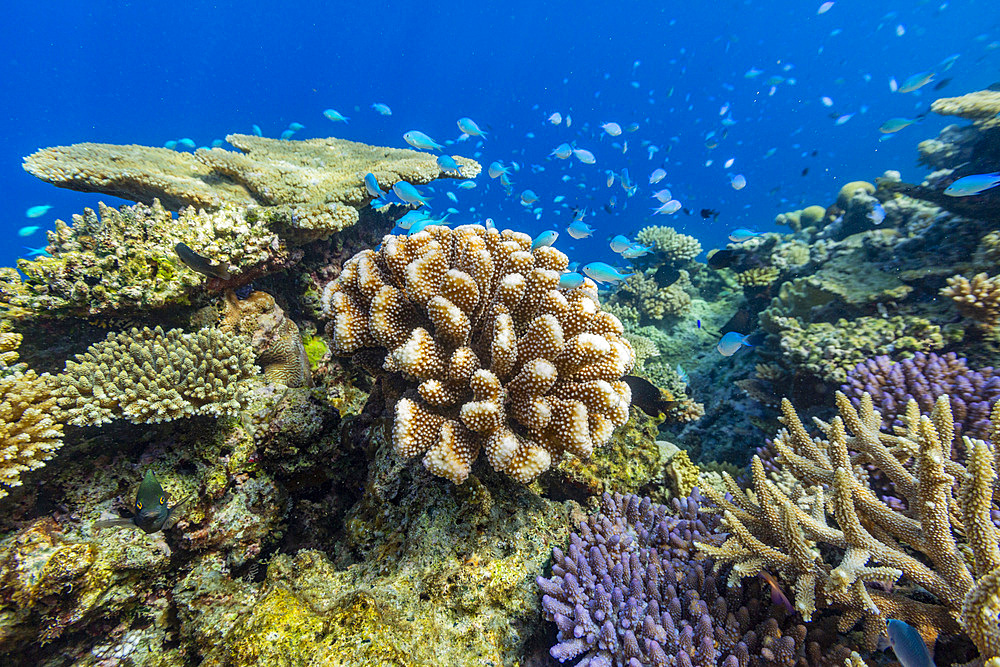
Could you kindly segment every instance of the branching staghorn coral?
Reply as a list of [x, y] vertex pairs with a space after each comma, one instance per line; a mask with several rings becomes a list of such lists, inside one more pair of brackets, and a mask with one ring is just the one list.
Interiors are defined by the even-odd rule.
[[157, 327], [110, 334], [106, 340], [92, 345], [86, 352], [67, 362], [65, 372], [57, 376], [59, 404], [67, 414], [67, 422], [76, 425], [98, 425], [122, 418], [135, 423], [154, 423], [197, 415], [221, 416], [238, 412], [242, 405], [241, 400], [252, 378], [257, 375], [253, 351], [247, 341], [235, 335], [211, 328], [188, 334], [176, 328], [166, 332]]
[[396, 403], [393, 436], [394, 449], [403, 456], [423, 455], [425, 468], [456, 483], [465, 481], [482, 447], [492, 467], [528, 483], [549, 467], [552, 457], [567, 452], [583, 458], [609, 439], [615, 427], [627, 421], [631, 394], [622, 378], [634, 365], [634, 351], [624, 338], [620, 320], [600, 310], [593, 283], [567, 292], [556, 288], [569, 259], [551, 246], [532, 250], [529, 235], [466, 224], [454, 230], [435, 225], [411, 236], [385, 236], [380, 251], [363, 251], [346, 263], [340, 276], [325, 288], [322, 301], [334, 352], [342, 355], [373, 347], [385, 356], [383, 370], [400, 375], [417, 388]]
[[766, 287], [775, 281], [782, 272], [779, 268], [772, 266], [759, 267], [751, 268], [736, 274], [735, 278], [737, 283], [743, 288]]
[[[829, 424], [816, 419], [826, 438], [811, 438], [788, 399], [782, 401], [784, 429], [773, 439], [781, 468], [795, 477], [789, 494], [766, 475], [760, 456], [752, 460], [752, 490], [742, 490], [728, 474], [724, 476], [732, 499], [708, 488], [705, 493], [723, 510], [723, 527], [730, 534], [724, 545], [700, 544], [701, 550], [721, 563], [733, 563], [729, 582], [755, 576], [765, 567], [793, 584], [795, 608], [807, 622], [819, 608], [830, 606], [842, 612], [838, 629], [845, 632], [862, 619], [866, 643], [873, 649], [888, 617], [903, 620], [918, 628], [930, 646], [939, 632], [966, 632], [985, 659], [1000, 655], [1000, 533], [991, 520], [998, 459], [996, 443], [1000, 434], [1000, 406], [994, 407], [992, 442], [963, 438], [967, 454], [964, 464], [951, 459], [954, 424], [947, 395], [938, 398], [930, 415], [921, 415], [915, 401], [908, 404], [899, 435], [880, 432], [882, 418], [866, 394], [857, 409], [838, 391], [836, 400], [839, 413]], [[877, 498], [868, 483], [863, 464], [872, 464], [888, 477], [913, 510], [908, 513], [894, 510]], [[915, 585], [933, 596], [908, 597]]]
[[948, 285], [940, 290], [941, 295], [950, 297], [955, 301], [958, 312], [989, 327], [996, 326], [1000, 321], [1000, 274], [990, 277], [985, 273], [978, 273], [970, 280], [961, 275], [956, 275], [948, 278]]

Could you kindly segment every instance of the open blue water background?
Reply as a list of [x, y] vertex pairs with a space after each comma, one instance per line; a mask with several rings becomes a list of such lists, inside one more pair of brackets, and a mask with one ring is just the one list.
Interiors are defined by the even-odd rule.
[[[670, 224], [716, 248], [736, 226], [770, 231], [776, 213], [810, 204], [829, 205], [845, 181], [874, 179], [890, 168], [917, 182], [926, 170], [916, 164], [916, 143], [936, 135], [949, 119], [932, 117], [880, 142], [879, 126], [890, 117], [912, 117], [926, 110], [934, 98], [978, 90], [1000, 79], [1000, 8], [995, 0], [882, 2], [839, 0], [821, 16], [818, 1], [603, 2], [514, 0], [502, 3], [178, 2], [32, 2], [7, 5], [0, 33], [0, 203], [0, 264], [11, 265], [27, 246], [44, 246], [44, 229], [101, 200], [122, 204], [110, 197], [60, 190], [23, 172], [21, 158], [39, 148], [87, 141], [155, 145], [186, 136], [203, 145], [258, 124], [266, 136], [278, 136], [292, 121], [306, 125], [296, 138], [332, 136], [403, 148], [402, 132], [417, 128], [439, 141], [457, 139], [456, 119], [467, 115], [489, 132], [488, 142], [468, 141], [448, 146], [448, 153], [476, 157], [485, 167], [475, 190], [458, 190], [448, 181], [432, 189], [435, 213], [452, 205], [443, 190], [458, 194], [456, 222], [475, 222], [491, 216], [499, 225], [534, 233], [551, 228], [563, 233], [556, 245], [580, 261], [614, 260], [606, 238], [651, 224]], [[694, 215], [652, 216], [648, 173], [661, 165], [668, 173], [663, 183]], [[917, 92], [891, 93], [888, 81], [932, 69], [953, 53], [960, 55], [951, 69]], [[573, 241], [564, 232], [572, 216], [569, 206], [590, 206], [593, 238]], [[511, 198], [484, 171], [493, 160], [519, 163]], [[546, 158], [556, 145], [572, 141], [596, 154], [596, 165]], [[626, 168], [640, 186], [629, 200], [619, 185], [607, 188], [607, 171]], [[639, 130], [613, 139], [599, 129], [604, 121], [640, 124]], [[517, 202], [524, 188], [539, 194], [540, 216]], [[27, 207], [51, 203], [52, 211], [32, 221], [24, 216]], [[321, 113], [331, 107], [350, 117], [350, 124], [331, 123]], [[572, 117], [572, 127], [545, 123], [555, 110]], [[394, 114], [385, 118], [369, 108], [374, 101], [389, 104]], [[737, 192], [729, 185], [734, 174], [744, 174], [749, 185]], [[16, 230], [36, 223], [43, 231], [22, 239]], [[720, 210], [717, 222], [700, 218], [700, 208]], [[705, 137], [714, 130], [719, 146], [709, 150]], [[610, 215], [603, 208], [613, 194], [619, 203]], [[944, 78], [954, 79], [938, 92], [932, 88]], [[727, 115], [736, 121], [721, 139]], [[755, 79], [744, 76], [752, 67], [763, 71]], [[649, 160], [648, 143], [661, 149]], [[551, 202], [564, 194], [566, 208]], [[840, 126], [834, 118], [854, 113]]]

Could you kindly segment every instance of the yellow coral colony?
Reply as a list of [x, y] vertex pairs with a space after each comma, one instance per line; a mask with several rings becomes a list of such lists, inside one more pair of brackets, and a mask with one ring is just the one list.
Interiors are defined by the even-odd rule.
[[322, 300], [336, 354], [349, 354], [366, 347], [386, 350], [384, 368], [418, 385], [396, 404], [393, 434], [394, 449], [403, 456], [424, 455], [424, 466], [433, 473], [462, 484], [483, 446], [491, 466], [527, 484], [550, 466], [552, 457], [567, 452], [583, 458], [610, 438], [615, 427], [627, 421], [631, 393], [623, 378], [636, 359], [618, 318], [601, 311], [592, 281], [575, 290], [557, 290], [559, 277], [568, 265], [568, 257], [553, 247], [532, 248], [528, 234], [466, 225], [453, 229], [435, 225], [409, 237], [386, 236], [379, 251], [364, 250], [346, 263], [340, 276], [325, 288]]
[[[982, 658], [1000, 656], [1000, 533], [991, 519], [997, 467], [996, 441], [1000, 439], [1000, 404], [993, 405], [991, 443], [963, 437], [964, 457], [951, 454], [954, 421], [947, 396], [939, 397], [930, 416], [920, 415], [916, 402], [911, 400], [903, 416], [906, 427], [894, 436], [879, 431], [882, 418], [866, 393], [858, 409], [839, 391], [836, 398], [839, 415], [829, 423], [817, 421], [826, 438], [811, 438], [787, 398], [782, 404], [784, 429], [774, 439], [781, 466], [793, 475], [792, 484], [778, 484], [767, 476], [758, 456], [752, 462], [753, 489], [744, 491], [726, 474], [731, 501], [709, 487], [705, 492], [722, 509], [729, 538], [721, 547], [701, 544], [700, 549], [722, 563], [733, 563], [730, 581], [753, 576], [766, 567], [794, 583], [796, 610], [809, 622], [818, 606], [831, 606], [841, 610], [840, 631], [846, 631], [863, 618], [866, 643], [873, 649], [888, 617], [903, 620], [915, 626], [930, 644], [938, 632], [964, 632], [976, 643]], [[894, 494], [906, 500], [910, 512], [895, 511], [874, 495], [864, 465], [878, 467], [895, 486]], [[906, 595], [916, 587], [928, 592], [919, 600]]]

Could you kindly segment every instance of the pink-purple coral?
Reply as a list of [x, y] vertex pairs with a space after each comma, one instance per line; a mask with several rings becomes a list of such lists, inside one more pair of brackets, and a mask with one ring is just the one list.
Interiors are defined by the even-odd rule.
[[[905, 413], [905, 406], [911, 398], [917, 401], [922, 413], [930, 413], [937, 396], [949, 395], [955, 422], [956, 440], [960, 441], [962, 435], [980, 439], [989, 438], [989, 418], [991, 407], [1000, 397], [1000, 377], [991, 366], [977, 371], [968, 368], [965, 359], [950, 353], [940, 356], [934, 353], [925, 354], [918, 351], [911, 359], [895, 362], [886, 356], [879, 356], [861, 363], [848, 373], [847, 383], [840, 388], [856, 407], [864, 391], [870, 393], [877, 409], [885, 416], [896, 416]], [[886, 422], [885, 426], [903, 426], [898, 417], [893, 425]]]
[[603, 494], [600, 513], [581, 523], [579, 533], [573, 533], [567, 553], [555, 548], [551, 578], [537, 577], [545, 618], [557, 624], [557, 642], [549, 652], [559, 662], [577, 660], [576, 667], [733, 667], [751, 665], [821, 665], [831, 655], [843, 665], [843, 646], [829, 648], [829, 641], [806, 640], [806, 627], [775, 604], [771, 606], [759, 585], [750, 583], [727, 589], [725, 573], [711, 574], [712, 560], [696, 560], [694, 542], [714, 541], [712, 533], [719, 520], [717, 515], [702, 513], [698, 489], [688, 499], [674, 499], [672, 509], [635, 495]]

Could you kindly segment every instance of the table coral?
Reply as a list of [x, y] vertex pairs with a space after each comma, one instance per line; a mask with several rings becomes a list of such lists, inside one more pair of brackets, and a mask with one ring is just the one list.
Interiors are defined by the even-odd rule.
[[72, 227], [57, 219], [47, 247], [52, 256], [19, 260], [18, 267], [25, 277], [23, 281], [16, 273], [5, 276], [0, 285], [0, 302], [13, 316], [85, 316], [121, 311], [143, 311], [168, 305], [188, 303], [194, 295], [203, 291], [210, 278], [187, 267], [176, 255], [174, 247], [179, 241], [218, 263], [233, 275], [270, 273], [285, 267], [290, 259], [289, 251], [278, 235], [259, 219], [260, 209], [243, 209], [226, 206], [212, 213], [187, 208], [175, 218], [157, 200], [150, 206], [139, 204], [116, 209], [100, 204], [97, 212], [90, 209], [73, 216]]
[[67, 422], [76, 425], [99, 425], [115, 419], [125, 419], [134, 423], [154, 423], [196, 415], [219, 416], [239, 412], [243, 395], [257, 371], [253, 358], [253, 351], [243, 338], [214, 329], [206, 329], [193, 333], [185, 333], [179, 329], [165, 331], [157, 327], [109, 334], [106, 340], [90, 346], [87, 351], [66, 362], [66, 372], [57, 376], [59, 403], [67, 415]]
[[647, 226], [638, 232], [636, 238], [638, 242], [644, 245], [652, 245], [656, 251], [664, 253], [669, 261], [680, 262], [693, 259], [703, 250], [700, 243], [695, 237], [677, 232], [673, 227], [665, 226]]
[[965, 359], [951, 353], [940, 356], [932, 352], [928, 354], [918, 352], [910, 359], [894, 362], [888, 356], [880, 356], [863, 362], [847, 373], [847, 384], [842, 385], [841, 389], [857, 407], [864, 393], [869, 393], [884, 418], [896, 419], [883, 425], [887, 427], [903, 427], [903, 422], [899, 417], [909, 400], [915, 400], [923, 413], [932, 410], [936, 396], [945, 394], [950, 397], [952, 413], [955, 420], [955, 441], [960, 443], [963, 435], [980, 439], [989, 438], [991, 408], [1000, 398], [1000, 375], [990, 366], [977, 371], [969, 368]]
[[244, 299], [239, 299], [231, 289], [226, 293], [223, 312], [219, 325], [220, 330], [249, 338], [256, 355], [256, 362], [261, 367], [268, 382], [277, 383], [290, 387], [312, 386], [310, 366], [298, 327], [275, 302], [271, 295], [261, 291], [254, 291]]
[[622, 378], [634, 365], [634, 351], [624, 338], [620, 320], [600, 310], [592, 282], [573, 290], [557, 290], [559, 276], [568, 264], [568, 257], [550, 246], [531, 250], [531, 238], [525, 234], [466, 224], [453, 230], [434, 225], [412, 236], [386, 236], [379, 251], [362, 251], [345, 264], [341, 275], [324, 289], [323, 304], [335, 353], [345, 355], [370, 347], [386, 353], [383, 368], [418, 387], [396, 403], [393, 439], [396, 451], [404, 457], [424, 453], [423, 463], [431, 472], [461, 484], [484, 446], [492, 467], [526, 483], [548, 468], [553, 457], [568, 452], [585, 459], [597, 444], [607, 443], [615, 427], [627, 421], [630, 392]]
[[1000, 114], [1000, 91], [988, 90], [981, 90], [957, 97], [936, 99], [932, 104], [930, 109], [937, 114], [957, 116], [975, 121], [978, 128], [982, 131], [1000, 126], [998, 118]]
[[[902, 619], [917, 628], [932, 647], [938, 633], [966, 633], [986, 659], [1000, 654], [1000, 575], [1000, 534], [991, 519], [996, 478], [994, 444], [965, 437], [963, 442], [967, 456], [962, 464], [950, 457], [954, 423], [947, 396], [939, 396], [930, 415], [921, 415], [915, 401], [909, 402], [902, 417], [906, 427], [898, 436], [880, 432], [882, 416], [873, 409], [870, 395], [863, 396], [857, 409], [838, 391], [836, 401], [839, 414], [829, 423], [816, 420], [825, 438], [811, 437], [788, 400], [782, 401], [784, 427], [774, 439], [781, 467], [795, 477], [789, 494], [769, 479], [758, 456], [752, 461], [752, 490], [743, 490], [726, 474], [730, 497], [708, 488], [705, 493], [722, 509], [728, 538], [722, 546], [705, 543], [698, 545], [704, 553], [722, 563], [733, 563], [729, 583], [755, 576], [765, 567], [778, 574], [793, 587], [796, 611], [808, 622], [822, 606], [841, 610], [839, 630], [846, 631], [862, 620], [866, 644], [873, 650], [888, 618]], [[861, 464], [872, 464], [890, 478], [913, 512], [906, 513], [892, 509], [875, 497]], [[1000, 421], [1000, 407], [993, 408], [993, 422]], [[919, 587], [932, 594], [912, 596]]]
[[37, 177], [61, 187], [88, 192], [101, 192], [148, 204], [157, 199], [173, 210], [187, 205], [210, 210], [229, 203], [241, 208], [253, 202], [272, 209], [305, 238], [321, 238], [358, 222], [358, 209], [370, 202], [363, 180], [366, 173], [373, 173], [383, 189], [403, 179], [419, 185], [441, 177], [474, 178], [481, 171], [478, 162], [458, 156], [459, 172], [441, 170], [432, 154], [405, 149], [378, 147], [341, 139], [279, 140], [247, 135], [232, 134], [225, 139], [242, 152], [200, 148], [192, 155], [154, 147], [83, 144], [43, 149], [25, 158], [24, 168]]
[[575, 665], [638, 665], [706, 667], [765, 664], [783, 667], [801, 664], [843, 664], [845, 647], [822, 646], [816, 641], [807, 642], [807, 628], [791, 617], [762, 602], [761, 587], [752, 585], [727, 588], [723, 577], [711, 575], [711, 562], [697, 562], [694, 557], [696, 541], [711, 541], [719, 518], [703, 510], [697, 489], [688, 498], [673, 499], [670, 507], [652, 503], [648, 497], [602, 494], [600, 512], [579, 523], [579, 531], [571, 535], [568, 550], [553, 549], [552, 576], [537, 578], [546, 619], [555, 623], [558, 630], [550, 655], [560, 662], [575, 661]]
[[940, 294], [953, 299], [959, 312], [963, 315], [991, 327], [996, 326], [1000, 321], [1000, 274], [991, 277], [984, 273], [978, 273], [970, 280], [961, 275], [956, 275], [949, 278], [947, 286], [941, 289]]

